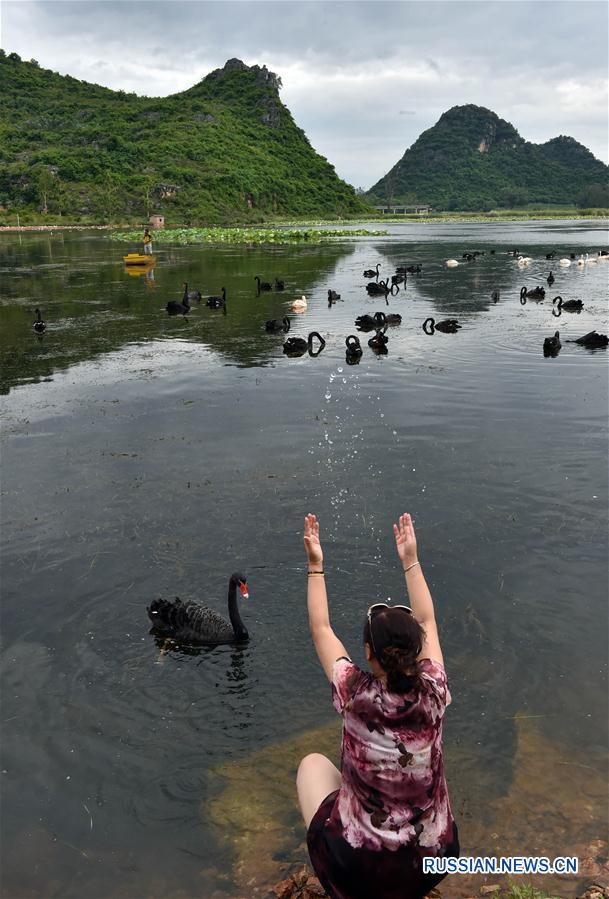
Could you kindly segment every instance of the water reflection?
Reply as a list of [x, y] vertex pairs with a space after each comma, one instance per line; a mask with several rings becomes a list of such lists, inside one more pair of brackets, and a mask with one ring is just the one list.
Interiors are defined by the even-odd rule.
[[[254, 273], [275, 254], [273, 248], [267, 254], [258, 247], [245, 253], [242, 248], [160, 250], [154, 268], [124, 267], [121, 275], [116, 271], [123, 252], [121, 245], [111, 243], [107, 237], [65, 234], [29, 240], [20, 247], [16, 239], [3, 237], [0, 247], [0, 271], [4, 274], [1, 304], [2, 330], [0, 337], [0, 390], [5, 393], [14, 385], [44, 377], [138, 341], [160, 340], [172, 334], [178, 323], [164, 322], [159, 308], [150, 304], [157, 295], [164, 307], [173, 294], [181, 296], [183, 281], [208, 285], [210, 295], [216, 284], [225, 282], [231, 309], [222, 327], [201, 308], [193, 308], [187, 337], [223, 355], [228, 361], [245, 366], [268, 362], [269, 344], [261, 338], [255, 316], [258, 307], [265, 318], [284, 316], [288, 299], [316, 290], [319, 274], [351, 251], [348, 246], [335, 245], [303, 248], [296, 254], [284, 252], [280, 261], [285, 290], [263, 295], [264, 306], [255, 298]], [[32, 348], [24, 333], [24, 317], [34, 318], [33, 308], [39, 303], [48, 324], [49, 347], [43, 364]], [[55, 250], [55, 266], [44, 265], [52, 246]], [[27, 285], [22, 279], [28, 273]]]

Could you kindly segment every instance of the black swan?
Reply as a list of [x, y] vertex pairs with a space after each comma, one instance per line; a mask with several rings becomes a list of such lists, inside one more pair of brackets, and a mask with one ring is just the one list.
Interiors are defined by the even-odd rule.
[[359, 360], [363, 352], [359, 338], [355, 335], [350, 335], [345, 339], [346, 349], [346, 361], [352, 365], [354, 361]]
[[378, 277], [380, 268], [380, 263], [377, 263], [376, 270], [372, 269], [365, 270], [362, 275], [367, 278]]
[[402, 274], [396, 274], [391, 276], [391, 281], [392, 285], [398, 285], [401, 283], [405, 283], [406, 281], [406, 275]]
[[[553, 299], [553, 305], [557, 303], [556, 308], [558, 311], [557, 318], [561, 311], [580, 313], [584, 305], [582, 300], [573, 300], [563, 301], [562, 296], [558, 296]], [[553, 313], [557, 313], [553, 307]]]
[[270, 320], [266, 321], [265, 328], [266, 332], [274, 332], [283, 331], [287, 333], [290, 329], [290, 320], [287, 316], [280, 320]]
[[492, 291], [491, 298], [493, 303], [497, 303], [500, 297], [500, 291], [496, 289]]
[[428, 317], [423, 324], [423, 329], [425, 333], [431, 336], [435, 330], [445, 333], [456, 333], [462, 326], [459, 324], [457, 319], [447, 319], [436, 323], [432, 317]]
[[205, 304], [210, 308], [220, 308], [226, 305], [226, 291], [225, 287], [221, 287], [222, 295], [220, 296], [209, 296], [205, 297]]
[[609, 336], [602, 334], [600, 334], [594, 330], [579, 338], [574, 340], [565, 341], [578, 344], [582, 346], [590, 348], [605, 347], [609, 344]]
[[33, 328], [36, 333], [41, 334], [46, 330], [46, 324], [42, 318], [39, 308], [35, 309], [36, 318], [33, 324]]
[[316, 337], [320, 344], [319, 349], [312, 355], [318, 355], [325, 346], [325, 341], [318, 332], [310, 332], [307, 338], [295, 337], [291, 337], [287, 339], [283, 346], [283, 353], [290, 356], [301, 356], [308, 350], [312, 354], [313, 340]]
[[238, 586], [244, 599], [248, 597], [246, 577], [239, 573], [233, 573], [229, 579], [228, 602], [229, 621], [217, 612], [194, 601], [182, 602], [178, 597], [174, 600], [155, 599], [146, 610], [156, 632], [187, 644], [224, 644], [248, 640], [249, 634], [240, 617], [236, 592]]
[[184, 293], [184, 297], [191, 301], [199, 301], [203, 298], [201, 292], [197, 290], [188, 292], [188, 286], [187, 282], [183, 282]]
[[366, 289], [369, 294], [374, 295], [385, 295], [390, 292], [391, 292], [391, 288], [389, 288], [386, 281], [381, 280], [378, 283], [374, 282], [370, 282], [366, 285]]
[[181, 302], [170, 300], [166, 305], [166, 310], [169, 315], [176, 315], [180, 314], [185, 315], [190, 311], [190, 304], [186, 290]]
[[385, 329], [381, 330], [377, 330], [375, 336], [368, 340], [368, 344], [375, 352], [384, 354], [387, 353], [387, 348], [388, 338], [385, 333]]
[[543, 301], [545, 294], [545, 290], [543, 287], [539, 286], [529, 290], [524, 285], [520, 292], [520, 301], [523, 306], [528, 298], [537, 301]]
[[550, 260], [555, 258], [556, 254], [555, 252], [550, 252], [545, 255], [546, 260]]
[[554, 336], [545, 338], [543, 346], [543, 350], [544, 356], [553, 356], [557, 355], [561, 347], [561, 343], [559, 335], [559, 331], [556, 331]]
[[335, 291], [330, 289], [328, 291], [328, 300], [329, 304], [330, 304], [337, 301], [341, 299], [341, 295]]
[[386, 313], [385, 316], [385, 324], [393, 326], [400, 325], [402, 321], [402, 317], [400, 314], [392, 313]]
[[550, 272], [546, 280], [547, 280], [548, 285], [551, 287], [555, 280], [555, 279], [551, 270]]
[[366, 314], [358, 316], [355, 321], [355, 324], [358, 329], [362, 331], [370, 331], [383, 326], [386, 320], [386, 315], [382, 312], [376, 312], [373, 316]]
[[281, 291], [285, 289], [285, 284], [284, 280], [275, 279], [275, 290], [277, 291]]
[[256, 275], [253, 279], [257, 281], [257, 286], [258, 292], [263, 291], [269, 291], [273, 289], [271, 283], [267, 282], [261, 282], [260, 277]]

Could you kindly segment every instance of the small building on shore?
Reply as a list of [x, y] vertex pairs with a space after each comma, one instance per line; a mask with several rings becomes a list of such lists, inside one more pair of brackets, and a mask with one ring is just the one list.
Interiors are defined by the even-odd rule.
[[150, 226], [156, 229], [165, 229], [165, 219], [164, 215], [157, 214], [149, 215], [149, 222]]

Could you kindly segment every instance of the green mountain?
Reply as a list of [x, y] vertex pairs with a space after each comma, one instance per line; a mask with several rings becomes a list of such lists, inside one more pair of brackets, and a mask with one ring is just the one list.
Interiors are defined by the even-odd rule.
[[279, 96], [280, 79], [265, 67], [249, 66], [234, 58], [187, 91], [164, 98], [147, 98], [112, 90], [40, 68], [35, 61], [23, 62], [17, 54], [0, 52], [0, 205], [7, 210], [19, 209], [107, 220], [146, 217], [151, 211], [165, 214], [169, 222], [191, 223], [204, 222], [259, 221], [268, 215], [299, 216], [331, 216], [363, 213], [369, 208], [350, 186], [338, 178], [331, 163], [315, 152]]
[[596, 185], [599, 201], [590, 205], [608, 205], [607, 188], [609, 168], [594, 157], [592, 153], [572, 138], [561, 136], [539, 145], [526, 142], [513, 126], [488, 109], [470, 104], [454, 107], [444, 113], [435, 125], [421, 134], [396, 165], [370, 189], [366, 196], [372, 203], [389, 202], [426, 203], [440, 209], [478, 210], [500, 206], [519, 206], [530, 203], [573, 204]]

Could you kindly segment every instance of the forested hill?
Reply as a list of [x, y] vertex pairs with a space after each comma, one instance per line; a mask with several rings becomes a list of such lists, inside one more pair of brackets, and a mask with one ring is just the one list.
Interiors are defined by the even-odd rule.
[[572, 138], [561, 136], [539, 145], [525, 141], [514, 127], [490, 110], [474, 105], [456, 106], [445, 112], [434, 126], [422, 133], [397, 164], [371, 188], [367, 195], [373, 203], [392, 201], [427, 203], [441, 209], [477, 210], [502, 206], [519, 206], [529, 203], [575, 204], [586, 192], [591, 199], [581, 205], [609, 205], [606, 198], [609, 169], [588, 150]]
[[35, 61], [23, 62], [17, 55], [0, 53], [0, 207], [110, 220], [147, 216], [151, 212], [160, 212], [181, 223], [257, 220], [271, 214], [326, 216], [363, 213], [369, 208], [350, 186], [338, 178], [331, 163], [315, 152], [279, 96], [280, 79], [265, 67], [249, 66], [234, 58], [187, 91], [164, 98], [147, 98], [112, 90], [40, 68]]

